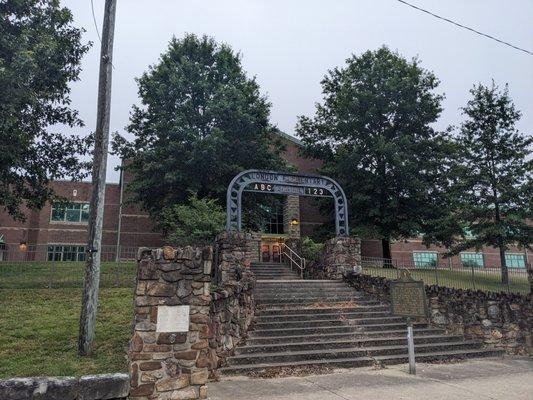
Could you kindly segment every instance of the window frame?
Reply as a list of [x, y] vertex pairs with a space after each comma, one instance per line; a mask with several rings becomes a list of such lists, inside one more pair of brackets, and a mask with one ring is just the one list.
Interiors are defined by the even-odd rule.
[[284, 211], [283, 206], [279, 205], [275, 205], [274, 207], [268, 207], [269, 216], [264, 220], [262, 226], [261, 233], [269, 235], [285, 235], [285, 230]]
[[70, 243], [66, 244], [56, 243], [47, 243], [47, 261], [62, 262], [82, 262], [86, 261], [86, 244], [74, 244]]
[[[413, 265], [415, 268], [419, 268], [434, 267], [438, 266], [439, 252], [435, 251], [420, 251], [414, 250], [412, 251]], [[415, 255], [419, 254], [434, 254], [435, 256], [435, 260], [434, 258], [435, 263], [434, 265], [429, 263], [425, 263], [424, 265], [420, 265], [418, 264], [422, 261], [416, 259]]]
[[[66, 203], [65, 205], [60, 208], [56, 206], [61, 202], [52, 202], [51, 205], [49, 220], [50, 223], [61, 224], [81, 224], [83, 225], [88, 224], [90, 209], [90, 202], [75, 201], [75, 202]], [[78, 221], [69, 221], [67, 216], [69, 211], [78, 211]], [[62, 212], [63, 216], [62, 220], [54, 219], [54, 211], [58, 212]], [[84, 215], [87, 215], [85, 220]]]
[[[505, 252], [505, 260], [507, 268], [526, 269], [526, 259], [525, 254], [521, 253], [517, 253], [515, 252], [511, 253]], [[511, 266], [509, 262], [508, 256], [511, 256], [520, 257], [521, 262], [523, 266]]]
[[465, 268], [469, 268], [472, 266], [470, 265], [465, 265], [465, 260], [463, 260], [463, 255], [472, 256], [472, 255], [476, 256], [480, 256], [481, 260], [481, 265], [474, 265], [475, 268], [485, 268], [485, 262], [484, 253], [476, 252], [462, 252], [459, 254], [461, 265], [461, 266]]

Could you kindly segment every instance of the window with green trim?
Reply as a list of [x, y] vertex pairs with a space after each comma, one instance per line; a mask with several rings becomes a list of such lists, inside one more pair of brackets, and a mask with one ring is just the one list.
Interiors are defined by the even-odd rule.
[[505, 255], [505, 259], [507, 267], [512, 268], [525, 268], [525, 259], [524, 254], [516, 253], [506, 253]]
[[60, 203], [52, 203], [51, 221], [56, 222], [63, 222], [72, 223], [87, 222], [89, 218], [89, 203], [74, 203], [66, 205], [66, 206]]
[[437, 264], [438, 257], [438, 253], [436, 252], [417, 251], [413, 252], [413, 259], [415, 267], [429, 267], [436, 266]]
[[484, 264], [483, 253], [465, 252], [464, 253], [460, 253], [460, 257], [461, 263], [463, 267], [468, 267], [483, 268]]

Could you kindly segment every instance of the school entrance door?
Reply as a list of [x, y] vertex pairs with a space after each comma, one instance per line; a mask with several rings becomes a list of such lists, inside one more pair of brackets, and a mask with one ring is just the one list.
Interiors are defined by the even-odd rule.
[[270, 263], [281, 263], [281, 249], [283, 242], [283, 238], [273, 238], [263, 237], [261, 240], [261, 262]]

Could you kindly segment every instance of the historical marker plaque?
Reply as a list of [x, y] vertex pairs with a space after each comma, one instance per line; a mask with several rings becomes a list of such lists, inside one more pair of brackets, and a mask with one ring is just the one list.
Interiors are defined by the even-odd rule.
[[188, 332], [189, 328], [189, 319], [190, 309], [189, 305], [185, 305], [181, 306], [158, 306], [157, 321], [156, 332]]
[[409, 276], [390, 282], [391, 306], [391, 313], [396, 316], [413, 317], [427, 317], [428, 311], [425, 289], [423, 281], [413, 281]]

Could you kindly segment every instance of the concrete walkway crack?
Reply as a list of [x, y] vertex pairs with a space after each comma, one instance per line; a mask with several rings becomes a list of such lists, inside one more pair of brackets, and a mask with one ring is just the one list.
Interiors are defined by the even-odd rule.
[[469, 389], [468, 388], [458, 384], [454, 384], [435, 378], [422, 377], [424, 378], [422, 379], [426, 379], [437, 383], [456, 388], [460, 389], [480, 397], [481, 398], [482, 397], [486, 399], [494, 400], [498, 398], [496, 398], [492, 396], [487, 396], [485, 395]]
[[336, 396], [344, 400], [352, 400], [339, 394], [334, 391], [311, 380], [306, 377], [303, 377], [304, 380], [322, 389], [323, 390], [327, 391]]

